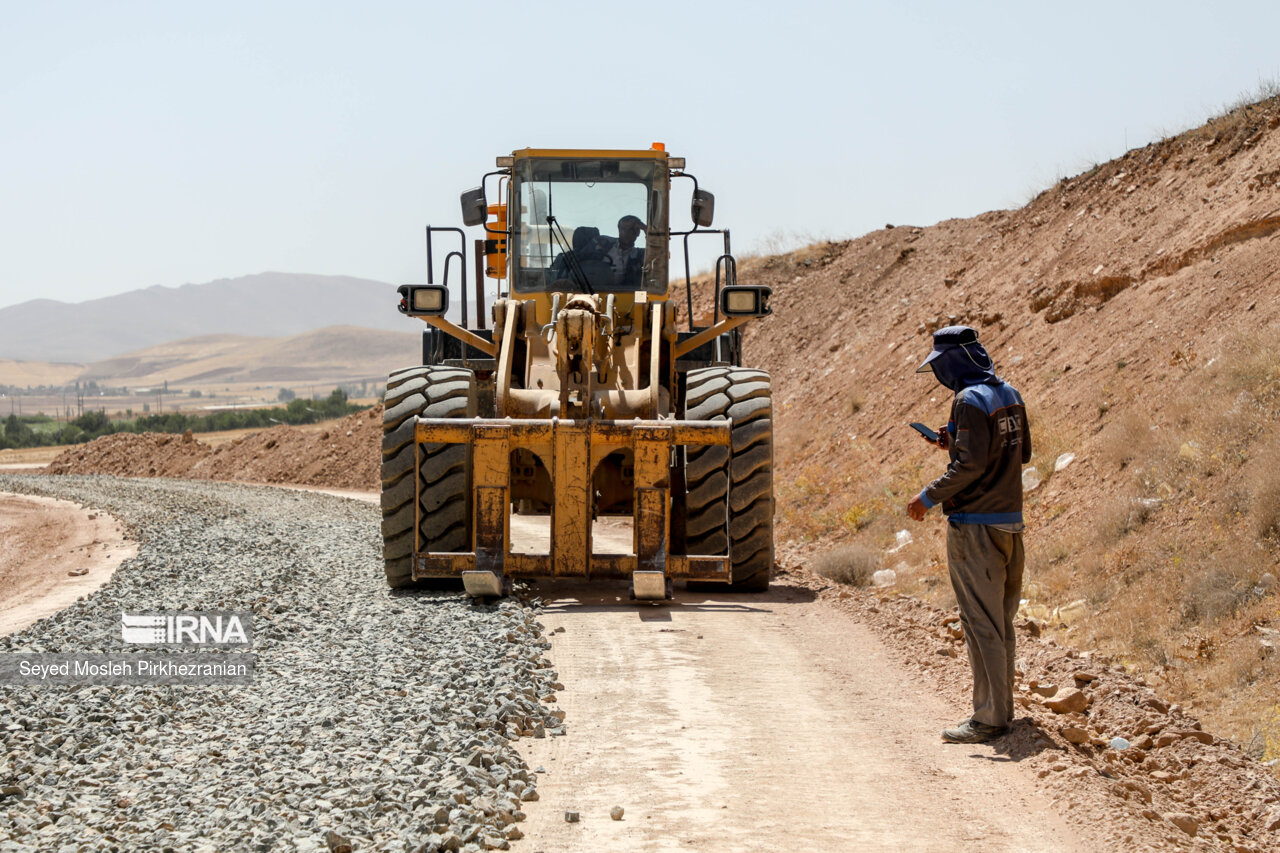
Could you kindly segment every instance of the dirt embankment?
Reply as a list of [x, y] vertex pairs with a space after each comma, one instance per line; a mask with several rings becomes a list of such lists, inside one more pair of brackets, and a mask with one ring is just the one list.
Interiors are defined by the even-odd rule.
[[111, 474], [121, 476], [150, 476], [308, 485], [340, 489], [378, 489], [382, 411], [381, 405], [336, 421], [316, 433], [280, 425], [213, 448], [189, 435], [120, 433], [66, 450], [49, 465], [47, 471], [54, 474]]
[[[1047, 619], [1050, 634], [1081, 649], [1101, 648], [1141, 672], [1166, 695], [1193, 708], [1216, 732], [1235, 737], [1261, 759], [1280, 759], [1277, 576], [1280, 572], [1279, 440], [1268, 426], [1280, 416], [1280, 99], [1270, 99], [1060, 181], [1022, 208], [921, 227], [902, 226], [740, 264], [739, 279], [773, 286], [773, 315], [747, 331], [747, 359], [770, 369], [775, 382], [779, 529], [787, 560], [808, 559], [844, 545], [863, 549], [898, 574], [898, 588], [948, 607], [941, 517], [914, 526], [905, 518], [905, 502], [946, 465], [905, 423], [945, 423], [951, 396], [929, 376], [914, 375], [935, 328], [959, 322], [976, 325], [1001, 374], [1021, 390], [1029, 406], [1040, 486], [1028, 494], [1028, 607]], [[916, 541], [887, 556], [902, 528], [910, 528]]]

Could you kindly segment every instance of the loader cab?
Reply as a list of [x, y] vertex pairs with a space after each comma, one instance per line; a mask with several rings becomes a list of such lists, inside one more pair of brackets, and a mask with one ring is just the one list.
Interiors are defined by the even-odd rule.
[[669, 169], [664, 151], [604, 152], [537, 151], [528, 149], [514, 153], [511, 173], [509, 220], [510, 289], [515, 296], [554, 292], [629, 293], [644, 291], [654, 296], [664, 296], [668, 287], [668, 225]]

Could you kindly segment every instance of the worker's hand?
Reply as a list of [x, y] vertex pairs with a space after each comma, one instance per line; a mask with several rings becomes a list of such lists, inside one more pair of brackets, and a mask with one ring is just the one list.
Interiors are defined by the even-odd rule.
[[950, 435], [945, 425], [937, 430], [938, 436], [937, 447], [944, 450], [949, 448], [950, 440]]
[[926, 507], [921, 499], [919, 493], [910, 500], [907, 506], [907, 513], [912, 520], [921, 521], [925, 518], [927, 511]]

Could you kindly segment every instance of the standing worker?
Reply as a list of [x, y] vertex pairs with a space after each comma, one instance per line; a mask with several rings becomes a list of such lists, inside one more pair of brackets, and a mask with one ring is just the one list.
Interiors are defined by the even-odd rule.
[[972, 718], [942, 732], [943, 740], [955, 743], [981, 743], [1006, 734], [1012, 722], [1015, 640], [1013, 621], [1020, 601], [1024, 564], [1021, 466], [1031, 460], [1031, 442], [1024, 403], [1018, 391], [995, 375], [993, 362], [978, 340], [977, 330], [966, 326], [949, 326], [933, 333], [933, 350], [916, 372], [932, 371], [937, 380], [954, 393], [949, 423], [940, 430], [936, 446], [949, 451], [950, 462], [946, 472], [909, 501], [907, 511], [912, 520], [922, 521], [930, 508], [939, 503], [948, 519], [947, 553], [950, 576], [959, 607], [974, 680]]

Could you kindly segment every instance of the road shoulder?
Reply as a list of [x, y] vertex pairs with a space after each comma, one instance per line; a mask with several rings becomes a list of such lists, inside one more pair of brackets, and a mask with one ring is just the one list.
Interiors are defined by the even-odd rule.
[[13, 633], [72, 604], [79, 598], [95, 591], [108, 581], [118, 566], [137, 553], [136, 544], [128, 540], [122, 525], [106, 513], [70, 502], [49, 498], [0, 492], [0, 636]]

